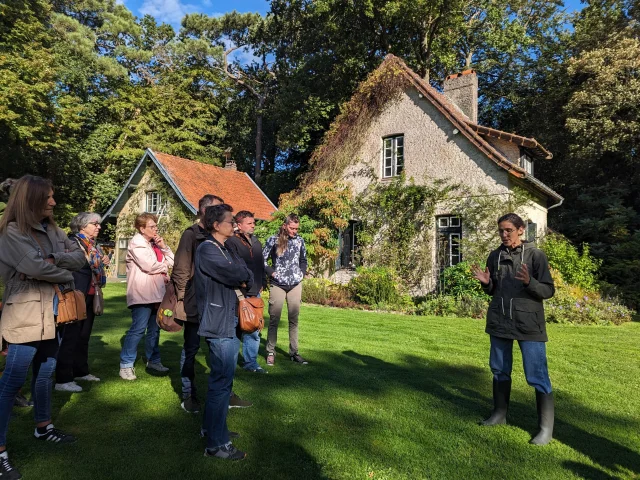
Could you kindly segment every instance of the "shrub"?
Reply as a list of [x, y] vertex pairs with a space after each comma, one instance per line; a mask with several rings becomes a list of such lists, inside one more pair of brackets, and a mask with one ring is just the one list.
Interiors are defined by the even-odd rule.
[[404, 288], [393, 270], [383, 267], [361, 267], [357, 269], [358, 275], [349, 282], [349, 288], [352, 294], [354, 300], [368, 306], [384, 310], [393, 310], [408, 311], [413, 309], [413, 303], [410, 297], [405, 293]]
[[602, 261], [591, 256], [588, 244], [583, 244], [581, 254], [576, 247], [563, 236], [556, 234], [548, 234], [541, 243], [540, 247], [548, 257], [550, 266], [559, 272], [565, 282], [592, 291], [598, 290], [598, 274]]
[[604, 325], [617, 325], [631, 321], [634, 312], [623, 305], [615, 298], [602, 297], [600, 293], [579, 286], [566, 283], [557, 270], [552, 270], [552, 274], [556, 288], [555, 296], [545, 302], [545, 314], [547, 322], [554, 323], [560, 323]]
[[473, 278], [469, 262], [460, 262], [457, 265], [445, 268], [441, 273], [439, 287], [442, 294], [447, 295], [451, 295], [455, 297], [467, 297], [480, 298], [485, 300], [489, 298], [482, 289], [480, 282]]
[[476, 318], [480, 319], [485, 318], [488, 306], [488, 302], [487, 298], [468, 296], [435, 295], [418, 302], [415, 313], [418, 315], [427, 315], [449, 317], [463, 317]]
[[304, 281], [302, 291], [302, 301], [306, 303], [311, 303], [320, 305], [324, 305], [342, 308], [355, 308], [359, 306], [351, 297], [349, 289], [346, 286], [334, 284], [327, 279], [319, 278], [309, 278]]

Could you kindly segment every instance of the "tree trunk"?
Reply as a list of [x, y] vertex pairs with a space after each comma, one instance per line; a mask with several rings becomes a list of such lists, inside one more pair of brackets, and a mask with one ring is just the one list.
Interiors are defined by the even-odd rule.
[[257, 183], [260, 179], [262, 174], [262, 148], [263, 126], [263, 109], [265, 101], [265, 96], [260, 96], [258, 102], [258, 107], [256, 119], [256, 135], [255, 142], [256, 146], [255, 159], [255, 180]]

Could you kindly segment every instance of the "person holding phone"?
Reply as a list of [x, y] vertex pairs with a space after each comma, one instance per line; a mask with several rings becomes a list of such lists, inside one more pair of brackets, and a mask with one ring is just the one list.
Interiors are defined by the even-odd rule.
[[134, 365], [137, 355], [138, 344], [146, 332], [145, 346], [147, 369], [160, 373], [165, 373], [169, 370], [161, 364], [159, 346], [159, 328], [156, 322], [157, 310], [164, 296], [169, 277], [168, 270], [173, 266], [174, 256], [172, 251], [158, 233], [157, 216], [150, 213], [144, 213], [137, 216], [135, 220], [136, 233], [129, 243], [126, 259], [127, 283], [127, 305], [132, 311], [132, 325], [125, 335], [120, 358], [120, 378], [130, 381], [136, 380]]
[[509, 213], [498, 219], [499, 234], [502, 244], [488, 256], [486, 269], [482, 269], [477, 265], [472, 266], [473, 275], [481, 284], [485, 293], [492, 296], [487, 314], [486, 331], [490, 336], [490, 365], [493, 376], [493, 394], [494, 408], [490, 416], [480, 424], [490, 426], [506, 423], [511, 387], [512, 355], [513, 341], [517, 339], [521, 351], [527, 384], [535, 388], [538, 414], [539, 432], [529, 442], [538, 445], [548, 444], [552, 438], [554, 422], [554, 400], [547, 367], [546, 344], [548, 340], [544, 313], [543, 300], [551, 298], [556, 293], [546, 255], [533, 244], [520, 239], [526, 229], [524, 221], [517, 214]]

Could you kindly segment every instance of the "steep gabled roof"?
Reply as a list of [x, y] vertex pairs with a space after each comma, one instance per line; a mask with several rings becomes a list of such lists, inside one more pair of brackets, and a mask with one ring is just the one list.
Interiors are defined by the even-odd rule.
[[533, 139], [518, 136], [472, 123], [447, 97], [436, 90], [426, 81], [409, 68], [401, 59], [389, 53], [376, 71], [364, 82], [369, 82], [371, 78], [375, 78], [375, 72], [387, 70], [400, 75], [404, 78], [406, 85], [414, 87], [422, 97], [429, 101], [443, 116], [451, 122], [458, 131], [491, 160], [514, 177], [521, 180], [535, 190], [554, 200], [558, 206], [563, 201], [563, 197], [526, 172], [523, 168], [511, 162], [488, 141], [483, 137], [488, 136], [500, 138], [519, 144], [532, 151], [535, 156], [544, 155], [544, 158], [550, 158], [551, 154]]
[[213, 194], [222, 198], [233, 207], [235, 212], [242, 210], [252, 211], [257, 219], [268, 220], [277, 209], [264, 193], [246, 173], [199, 162], [146, 149], [145, 153], [126, 183], [118, 197], [104, 215], [103, 220], [111, 215], [117, 215], [129, 198], [129, 188], [141, 179], [147, 161], [152, 162], [175, 192], [180, 200], [195, 216], [199, 199], [206, 194]]

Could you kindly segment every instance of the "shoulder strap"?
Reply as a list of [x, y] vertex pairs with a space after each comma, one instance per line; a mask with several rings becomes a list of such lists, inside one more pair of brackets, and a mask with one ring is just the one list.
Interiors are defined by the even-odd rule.
[[237, 296], [238, 300], [244, 300], [245, 298], [244, 296], [239, 289], [234, 289]]

